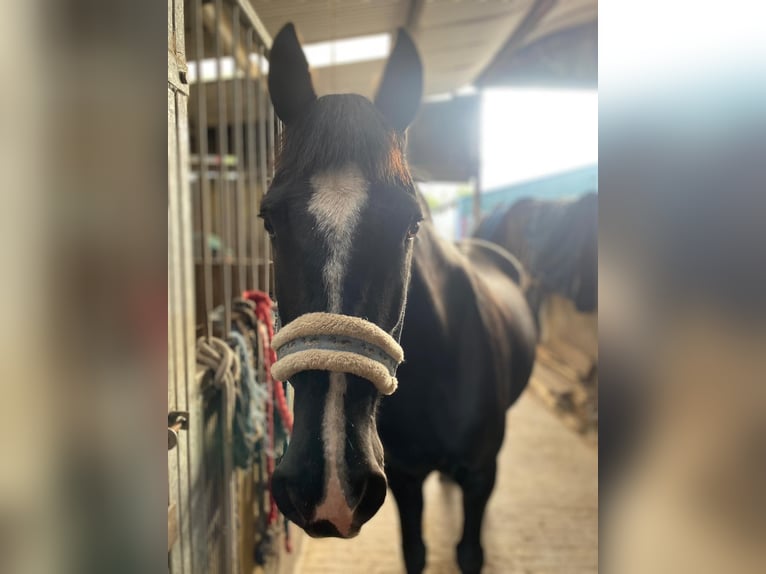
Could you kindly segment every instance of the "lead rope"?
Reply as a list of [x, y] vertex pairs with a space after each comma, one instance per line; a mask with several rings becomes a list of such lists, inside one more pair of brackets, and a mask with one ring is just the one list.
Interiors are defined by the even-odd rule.
[[[285, 517], [284, 523], [285, 545], [285, 549], [287, 553], [292, 553], [293, 547], [291, 537], [291, 530], [289, 527], [289, 520]], [[277, 332], [281, 328], [281, 322], [278, 310], [272, 314], [274, 314], [276, 329]], [[287, 412], [292, 413], [293, 405], [293, 400], [292, 396], [288, 402], [286, 399], [287, 407]], [[286, 441], [283, 451], [283, 456], [287, 448], [287, 443]]]
[[[271, 490], [271, 481], [275, 469], [276, 457], [276, 452], [275, 406], [288, 437], [292, 434], [293, 426], [293, 418], [286, 399], [284, 387], [281, 381], [275, 380], [271, 373], [271, 367], [276, 361], [276, 353], [271, 344], [274, 336], [274, 326], [273, 303], [267, 294], [261, 291], [254, 290], [243, 292], [243, 299], [254, 302], [255, 308], [255, 315], [258, 320], [258, 329], [259, 339], [262, 343], [264, 368], [268, 398], [266, 405], [267, 435], [268, 439], [266, 453], [267, 465], [267, 479], [269, 486], [269, 513], [267, 521], [267, 526], [272, 526], [277, 522], [279, 514], [275, 499]], [[292, 545], [289, 535], [288, 522], [285, 518], [285, 549], [288, 553], [292, 552]]]
[[264, 407], [268, 400], [268, 392], [264, 386], [257, 384], [251, 348], [243, 334], [237, 331], [231, 331], [229, 335], [230, 343], [237, 353], [240, 361], [241, 379], [237, 395], [235, 418], [234, 449], [234, 461], [236, 466], [243, 469], [249, 468], [252, 462], [252, 457], [258, 438], [266, 434], [266, 413]]
[[264, 340], [265, 358], [265, 369], [267, 381], [272, 383], [275, 403], [284, 427], [288, 434], [292, 434], [293, 424], [293, 417], [287, 404], [283, 383], [272, 378], [271, 367], [277, 360], [276, 353], [271, 344], [274, 337], [273, 303], [266, 293], [259, 291], [247, 291], [243, 294], [243, 298], [255, 302], [255, 316], [267, 327], [267, 336]]
[[274, 419], [274, 387], [273, 380], [270, 374], [268, 354], [269, 354], [268, 335], [267, 327], [260, 321], [258, 327], [260, 340], [263, 341], [264, 351], [264, 370], [266, 377], [266, 385], [268, 397], [266, 404], [267, 438], [266, 453], [267, 481], [269, 488], [269, 501], [270, 507], [267, 521], [267, 525], [270, 526], [274, 524], [278, 517], [278, 510], [275, 499], [272, 493], [271, 486], [272, 477], [275, 469], [276, 445], [276, 441]]
[[233, 573], [236, 569], [237, 559], [236, 539], [235, 534], [238, 513], [236, 504], [237, 492], [231, 478], [233, 474], [233, 436], [232, 427], [236, 405], [237, 385], [241, 371], [239, 358], [225, 341], [212, 336], [208, 338], [202, 337], [197, 340], [196, 361], [212, 373], [212, 383], [221, 390], [223, 397], [224, 415], [223, 428], [223, 473], [226, 483], [224, 490], [224, 510], [226, 539], [228, 543], [225, 550], [226, 564]]

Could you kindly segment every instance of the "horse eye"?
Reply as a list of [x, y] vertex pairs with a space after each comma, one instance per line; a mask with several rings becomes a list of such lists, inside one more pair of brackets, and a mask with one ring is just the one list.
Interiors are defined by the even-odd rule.
[[407, 237], [409, 239], [413, 238], [418, 232], [420, 228], [421, 220], [415, 220], [410, 226], [408, 230]]

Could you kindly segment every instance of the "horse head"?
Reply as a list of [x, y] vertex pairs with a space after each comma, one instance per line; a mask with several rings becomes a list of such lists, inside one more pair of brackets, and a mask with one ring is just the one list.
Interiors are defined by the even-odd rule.
[[423, 216], [405, 158], [405, 131], [417, 112], [422, 94], [422, 65], [408, 33], [400, 29], [374, 103], [356, 94], [315, 95], [306, 59], [291, 23], [277, 34], [270, 53], [269, 88], [275, 112], [285, 126], [273, 181], [261, 205], [261, 216], [272, 239], [276, 297], [283, 329], [273, 341], [279, 357], [274, 374], [289, 379], [295, 391], [293, 436], [272, 478], [272, 492], [282, 513], [312, 536], [352, 537], [378, 511], [385, 498], [387, 485], [383, 464], [383, 449], [376, 427], [376, 412], [381, 396], [394, 391], [396, 366], [402, 359], [397, 340], [402, 326], [411, 266], [413, 238]]

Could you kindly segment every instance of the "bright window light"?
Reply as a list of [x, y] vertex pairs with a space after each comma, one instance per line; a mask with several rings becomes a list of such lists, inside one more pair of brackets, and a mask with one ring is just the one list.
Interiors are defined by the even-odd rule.
[[[338, 65], [385, 59], [389, 53], [391, 40], [390, 33], [349, 38], [335, 41], [306, 44], [303, 48], [311, 68], [319, 68]], [[202, 60], [201, 67], [195, 62], [188, 62], [188, 78], [190, 83], [195, 83], [200, 75], [202, 82], [216, 81], [216, 58]], [[235, 77], [234, 59], [229, 55], [221, 59], [220, 75], [222, 79], [227, 80]], [[259, 54], [250, 54], [250, 60], [257, 66], [260, 60], [260, 68], [263, 74], [268, 73], [268, 62], [265, 58], [261, 61]], [[241, 78], [245, 76], [243, 70], [236, 70], [236, 77]]]
[[[739, 66], [753, 77], [763, 77], [763, 63], [766, 56], [766, 44], [763, 26], [765, 14], [764, 3], [750, 0], [730, 0], [724, 4], [718, 1], [706, 0], [645, 0], [639, 5], [616, 1], [599, 3], [599, 19], [610, 24], [599, 28], [599, 46], [609, 48], [599, 50], [599, 81], [603, 78], [610, 95], [613, 90], [620, 94], [634, 92], [638, 86], [667, 89], [668, 84], [684, 83], [698, 77], [711, 78], [711, 74]], [[647, 30], [651, 30], [651, 41], [646, 41]]]
[[424, 96], [424, 102], [429, 103], [433, 103], [444, 102], [449, 101], [453, 99], [453, 95], [448, 92], [444, 93], [440, 93], [431, 95]]
[[484, 190], [532, 179], [578, 167], [598, 164], [598, 92], [594, 90], [576, 90], [505, 89], [484, 91], [482, 98], [481, 125], [481, 183]]
[[[187, 76], [190, 83], [195, 83], [200, 75], [203, 82], [215, 81], [217, 69], [216, 62], [218, 61], [214, 58], [209, 58], [201, 61], [201, 66], [196, 62], [189, 62], [188, 67]], [[231, 57], [225, 57], [220, 60], [220, 74], [223, 79], [231, 79], [234, 75], [234, 59]]]
[[311, 68], [317, 68], [383, 59], [387, 57], [389, 53], [391, 40], [390, 33], [378, 34], [304, 45], [304, 52]]
[[469, 84], [461, 87], [452, 92], [446, 92], [433, 94], [424, 96], [423, 102], [427, 103], [436, 103], [449, 101], [456, 97], [473, 96], [479, 92], [475, 86]]

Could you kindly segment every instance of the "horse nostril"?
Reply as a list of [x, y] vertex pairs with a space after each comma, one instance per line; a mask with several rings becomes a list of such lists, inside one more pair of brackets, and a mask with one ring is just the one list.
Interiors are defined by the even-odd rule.
[[288, 488], [286, 490], [290, 502], [295, 513], [300, 519], [300, 521], [292, 520], [300, 525], [306, 522], [306, 518], [303, 512], [301, 512], [301, 508], [302, 504], [300, 499], [298, 497], [296, 489]]
[[300, 490], [297, 486], [290, 483], [290, 481], [277, 471], [272, 477], [271, 490], [278, 508], [289, 520], [302, 527], [306, 524], [307, 508], [307, 503], [299, 496]]
[[321, 493], [311, 493], [309, 485], [295, 478], [292, 472], [286, 473], [278, 468], [272, 477], [271, 490], [277, 505], [281, 512], [291, 521], [314, 537], [323, 537], [330, 536], [348, 538], [353, 537], [358, 533], [361, 526], [375, 515], [385, 500], [387, 485], [386, 479], [382, 472], [359, 469], [355, 477], [349, 477], [351, 489], [354, 494], [347, 498], [341, 490], [331, 488]]
[[387, 487], [386, 476], [379, 472], [372, 472], [367, 478], [361, 488], [359, 502], [355, 510], [355, 521], [360, 525], [366, 522], [375, 515], [385, 500]]

